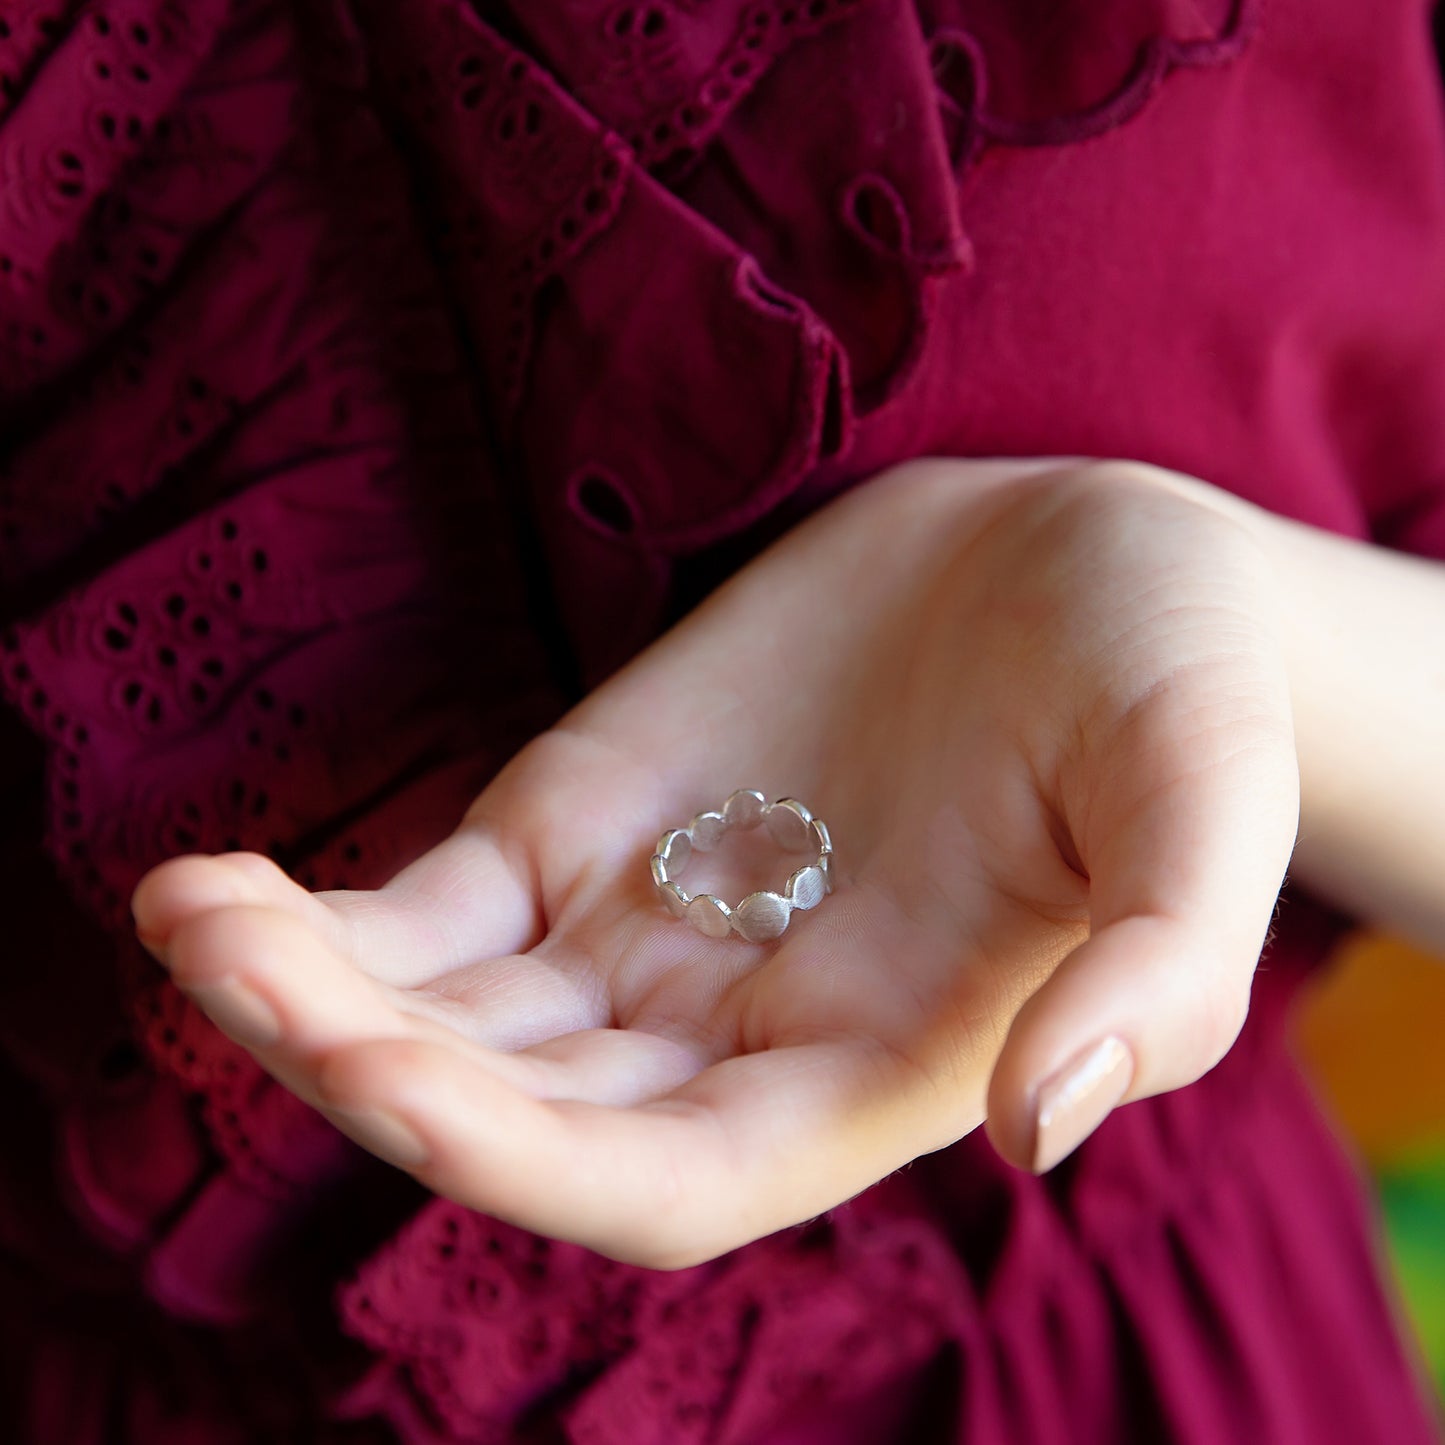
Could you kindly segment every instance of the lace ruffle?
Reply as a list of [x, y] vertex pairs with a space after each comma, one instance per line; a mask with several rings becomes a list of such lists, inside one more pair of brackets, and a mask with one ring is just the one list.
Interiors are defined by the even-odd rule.
[[839, 1360], [848, 1360], [848, 1390], [857, 1392], [924, 1367], [947, 1335], [966, 1285], [936, 1236], [908, 1221], [874, 1218], [869, 1207], [839, 1211], [827, 1221], [774, 1237], [715, 1264], [670, 1274], [627, 1269], [574, 1246], [550, 1243], [438, 1200], [342, 1296], [346, 1314], [368, 1344], [405, 1364], [406, 1379], [452, 1439], [502, 1444], [515, 1438], [516, 1423], [543, 1408], [561, 1420], [573, 1445], [686, 1445], [719, 1439], [718, 1422], [727, 1420], [726, 1439], [753, 1440], [793, 1407], [813, 1405], [837, 1388]]
[[[109, 932], [84, 941], [116, 957], [68, 960], [67, 979], [117, 970], [149, 1071], [111, 1035], [54, 1096], [67, 1202], [96, 1235], [145, 1274], [151, 1296], [177, 1316], [231, 1326], [324, 1302], [336, 1272], [384, 1237], [401, 1204], [394, 1184], [183, 1002], [129, 938], [126, 900], [144, 870], [173, 852], [244, 847], [271, 853], [316, 888], [377, 884], [435, 840], [500, 763], [558, 707], [525, 607], [508, 510], [497, 489], [456, 341], [409, 213], [404, 173], [374, 119], [346, 88], [345, 53], [322, 46], [310, 55], [290, 4], [176, 7], [135, 3], [85, 7], [63, 21], [7, 9], [0, 50], [12, 110], [0, 128], [1, 415], [0, 572], [10, 624], [0, 645], [4, 695], [48, 744], [48, 849], [75, 893]], [[319, 1368], [307, 1363], [267, 1408], [314, 1414]], [[367, 1203], [316, 1253], [315, 1226], [361, 1180]], [[458, 637], [486, 639], [486, 667], [454, 668]]]
[[1114, 128], [1136, 115], [1161, 83], [1175, 70], [1222, 65], [1238, 57], [1257, 24], [1257, 0], [1140, 0], [1105, 8], [1082, 1], [1018, 4], [1003, 0], [918, 0], [927, 27], [934, 74], [956, 165], [972, 165], [989, 145], [1074, 145]]
[[[1211, 15], [1163, 2], [1070, 12], [1084, 44], [1051, 69], [1041, 62], [1030, 26], [993, 5], [915, 6], [904, 0], [764, 0], [744, 5], [596, 3], [476, 8], [451, 0], [405, 8], [368, 1], [357, 9], [377, 63], [378, 94], [411, 140], [452, 295], [497, 397], [501, 428], [541, 518], [560, 606], [589, 681], [605, 675], [656, 631], [669, 562], [734, 534], [779, 506], [823, 463], [846, 465], [858, 422], [905, 388], [927, 343], [936, 282], [973, 264], [960, 213], [958, 175], [990, 145], [1082, 140], [1136, 112], [1171, 68], [1221, 63], [1239, 52], [1252, 22], [1245, 3]], [[830, 116], [827, 144], [794, 135], [800, 96], [850, 95]], [[630, 627], [599, 626], [593, 584], [629, 598]], [[497, 306], [473, 284], [478, 266], [507, 279]], [[1039, 111], [1062, 65], [1064, 113]], [[968, 86], [949, 47], [959, 43], [969, 56]], [[710, 353], [690, 344], [697, 334], [718, 338]]]

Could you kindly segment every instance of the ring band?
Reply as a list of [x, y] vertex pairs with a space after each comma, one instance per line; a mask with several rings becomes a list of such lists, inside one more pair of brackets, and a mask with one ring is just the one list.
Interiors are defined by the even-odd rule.
[[[730, 795], [721, 809], [697, 814], [685, 828], [664, 832], [650, 861], [651, 875], [662, 902], [675, 917], [684, 919], [705, 936], [720, 939], [734, 931], [749, 942], [760, 943], [779, 937], [786, 929], [793, 911], [815, 908], [833, 889], [833, 848], [827, 825], [797, 799], [781, 798], [770, 803], [756, 790], [739, 789]], [[793, 871], [781, 892], [761, 891], [750, 893], [733, 907], [711, 893], [688, 895], [674, 877], [685, 868], [693, 852], [711, 851], [731, 829], [748, 830], [763, 823], [782, 849], [795, 852], [817, 852], [813, 861]]]

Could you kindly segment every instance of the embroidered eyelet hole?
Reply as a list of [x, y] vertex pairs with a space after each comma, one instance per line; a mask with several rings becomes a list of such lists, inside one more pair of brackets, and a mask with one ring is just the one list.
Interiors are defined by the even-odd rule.
[[699, 161], [700, 152], [696, 147], [686, 146], [674, 146], [654, 166], [654, 172], [660, 183], [670, 188], [680, 186]]
[[152, 725], [160, 723], [164, 710], [159, 697], [148, 693], [146, 686], [138, 679], [133, 678], [123, 682], [115, 696], [123, 709], [134, 717]]
[[614, 475], [599, 467], [593, 466], [582, 469], [573, 475], [567, 486], [567, 500], [574, 514], [593, 530], [613, 539], [631, 536], [637, 530], [640, 518], [636, 503]]
[[479, 84], [464, 89], [460, 94], [459, 102], [464, 110], [473, 111], [479, 108], [486, 94], [485, 88]]
[[977, 108], [981, 92], [979, 70], [980, 58], [963, 38], [955, 34], [939, 34], [932, 39], [929, 46], [930, 68], [936, 88], [966, 116], [972, 116]]
[[541, 128], [542, 117], [540, 107], [534, 102], [516, 100], [507, 105], [498, 115], [494, 133], [501, 142], [510, 144], [521, 136], [535, 136]]
[[667, 27], [667, 17], [663, 11], [653, 7], [645, 13], [639, 28], [644, 38], [653, 39], [665, 31]]
[[60, 194], [69, 198], [76, 198], [85, 193], [83, 177], [83, 165], [80, 158], [72, 151], [67, 150], [59, 153], [55, 158], [60, 174], [56, 182], [56, 188]]
[[[92, 25], [95, 33], [103, 37], [108, 36], [111, 32], [111, 25], [109, 20], [105, 15], [98, 14], [92, 17]], [[3, 32], [0, 32], [0, 38], [3, 38]]]
[[901, 199], [891, 185], [878, 176], [857, 177], [849, 186], [844, 199], [844, 218], [850, 229], [869, 246], [892, 256], [905, 255], [909, 246], [909, 224]]
[[604, 30], [615, 39], [625, 39], [632, 31], [636, 17], [636, 9], [630, 5], [626, 5], [613, 11], [604, 23]]

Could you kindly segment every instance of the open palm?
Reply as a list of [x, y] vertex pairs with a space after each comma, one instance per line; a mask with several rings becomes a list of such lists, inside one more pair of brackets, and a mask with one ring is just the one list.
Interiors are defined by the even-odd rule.
[[[931, 461], [896, 469], [799, 528], [523, 752], [493, 781], [452, 836], [377, 892], [310, 895], [254, 854], [172, 860], [143, 881], [134, 903], [140, 934], [190, 993], [283, 1083], [442, 1194], [536, 1230], [651, 1266], [692, 1263], [814, 1214], [984, 1122], [1007, 1157], [1043, 1166], [1059, 1151], [1036, 1119], [1040, 1084], [1102, 1038], [1120, 1039], [1126, 1067], [1108, 1103], [1182, 1085], [1212, 1065], [1233, 1040], [1295, 832], [1298, 787], [1286, 679], [1270, 627], [1270, 579], [1247, 533], [1166, 475], [1126, 465]], [[660, 907], [647, 867], [657, 836], [742, 787], [801, 798], [830, 824], [837, 890], [770, 944], [703, 937]], [[721, 878], [779, 887], [796, 858], [720, 857]]]

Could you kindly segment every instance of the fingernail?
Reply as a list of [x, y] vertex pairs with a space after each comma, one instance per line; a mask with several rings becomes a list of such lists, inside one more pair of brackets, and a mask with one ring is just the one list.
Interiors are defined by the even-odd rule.
[[351, 1111], [338, 1109], [332, 1111], [338, 1121], [353, 1140], [379, 1158], [400, 1168], [413, 1169], [425, 1163], [430, 1155], [419, 1135], [408, 1125], [392, 1114], [382, 1110]]
[[224, 978], [214, 983], [187, 987], [186, 993], [224, 1033], [248, 1048], [266, 1047], [278, 1041], [282, 1032], [280, 1023], [272, 1007], [249, 987], [231, 978]]
[[1038, 1087], [1037, 1095], [1035, 1140], [1032, 1167], [1035, 1174], [1047, 1171], [1075, 1149], [1100, 1124], [1128, 1090], [1133, 1074], [1133, 1058], [1127, 1046], [1117, 1037], [1110, 1036], [1078, 1054]]

